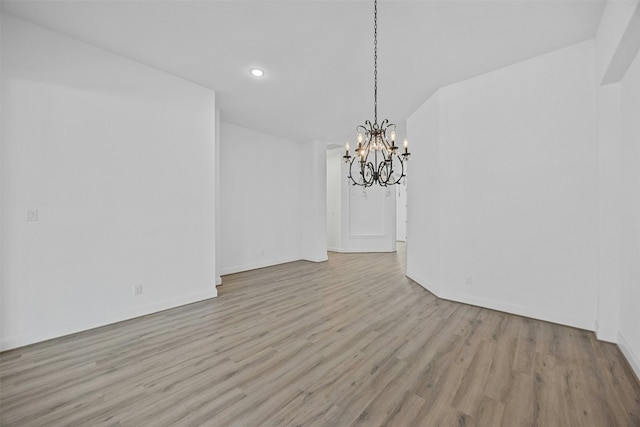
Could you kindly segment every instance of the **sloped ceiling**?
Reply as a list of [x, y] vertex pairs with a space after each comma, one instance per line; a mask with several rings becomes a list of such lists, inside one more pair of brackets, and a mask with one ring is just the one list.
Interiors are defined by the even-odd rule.
[[[177, 1], [75, 1], [55, 0], [51, 1], [2, 1], [3, 11], [71, 36], [215, 90], [223, 120], [267, 133], [302, 142], [317, 139], [338, 143], [354, 132], [355, 126], [373, 117], [373, 1], [237, 1]], [[594, 37], [604, 5], [603, 1], [572, 0], [414, 1], [380, 0], [378, 5], [379, 61], [379, 117], [402, 122], [439, 87]], [[258, 81], [249, 75], [250, 66], [261, 66], [267, 73]]]

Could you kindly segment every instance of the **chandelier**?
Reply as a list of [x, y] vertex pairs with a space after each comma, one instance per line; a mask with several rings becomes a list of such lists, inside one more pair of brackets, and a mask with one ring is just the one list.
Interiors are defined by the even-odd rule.
[[357, 147], [353, 156], [350, 155], [348, 141], [345, 146], [346, 154], [342, 157], [348, 165], [348, 178], [354, 185], [369, 187], [375, 184], [385, 187], [399, 183], [405, 175], [405, 163], [410, 157], [408, 150], [408, 140], [404, 138], [403, 153], [399, 154], [399, 148], [396, 144], [395, 124], [391, 124], [386, 118], [378, 125], [377, 104], [377, 0], [374, 0], [374, 120], [372, 124], [368, 119], [363, 125], [357, 126]]

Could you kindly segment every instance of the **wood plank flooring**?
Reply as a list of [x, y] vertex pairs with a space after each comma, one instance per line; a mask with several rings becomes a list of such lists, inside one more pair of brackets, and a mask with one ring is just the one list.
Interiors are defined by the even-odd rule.
[[0, 354], [0, 424], [4, 426], [166, 426], [170, 425], [259, 426], [640, 426], [640, 387], [616, 346], [598, 341], [590, 332], [438, 299], [404, 276], [404, 254], [331, 254], [328, 262], [316, 264], [302, 261], [226, 276], [217, 298]]

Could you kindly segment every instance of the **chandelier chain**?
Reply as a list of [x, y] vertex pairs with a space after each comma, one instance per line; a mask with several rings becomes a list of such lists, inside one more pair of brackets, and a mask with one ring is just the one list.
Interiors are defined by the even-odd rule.
[[374, 123], [377, 124], [377, 0], [374, 0]]
[[407, 146], [409, 142], [404, 138], [404, 152], [400, 152], [398, 147], [395, 143], [396, 136], [395, 132], [396, 126], [385, 119], [378, 123], [378, 106], [377, 101], [378, 89], [377, 85], [378, 81], [378, 52], [377, 33], [378, 29], [377, 18], [377, 0], [374, 1], [374, 122], [367, 120], [356, 128], [358, 141], [354, 157], [350, 154], [348, 141], [345, 146], [346, 151], [343, 157], [344, 162], [348, 164], [348, 180], [354, 185], [365, 187], [370, 187], [377, 184], [383, 187], [387, 187], [398, 184], [406, 177], [406, 164], [410, 156]]

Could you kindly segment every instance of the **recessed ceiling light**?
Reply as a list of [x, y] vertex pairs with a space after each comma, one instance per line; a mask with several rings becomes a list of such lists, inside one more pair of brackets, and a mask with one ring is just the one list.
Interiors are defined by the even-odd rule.
[[264, 71], [262, 69], [258, 68], [252, 68], [251, 70], [250, 68], [250, 73], [255, 77], [261, 77], [264, 75]]

